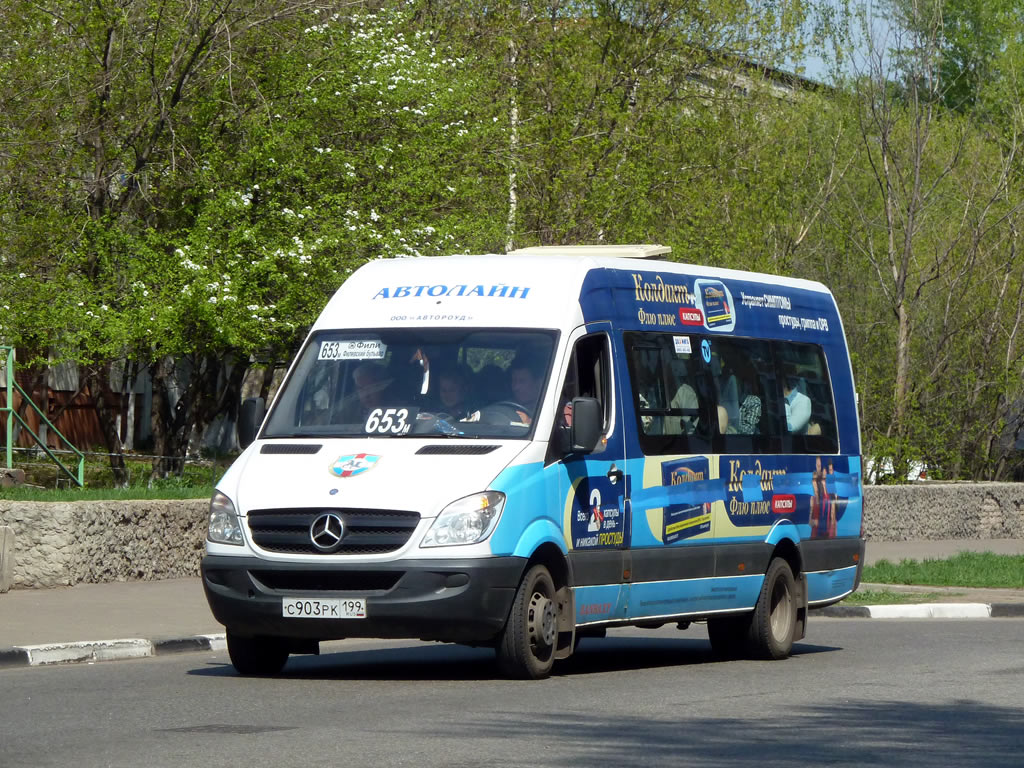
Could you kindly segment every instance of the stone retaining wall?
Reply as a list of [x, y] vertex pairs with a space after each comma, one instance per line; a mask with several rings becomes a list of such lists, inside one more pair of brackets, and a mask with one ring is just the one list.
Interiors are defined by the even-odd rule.
[[[198, 575], [205, 533], [209, 502], [197, 500], [63, 502], [59, 503], [0, 501], [0, 529], [8, 525], [13, 532], [13, 554], [0, 563], [0, 569], [13, 574], [13, 587], [44, 587], [113, 581], [152, 580]], [[1024, 538], [1024, 484], [939, 484], [922, 484], [865, 488], [865, 530], [867, 538], [878, 541], [1008, 538]]]
[[13, 564], [13, 587], [44, 587], [113, 581], [154, 580], [198, 575], [206, 529], [209, 502], [203, 499], [187, 500], [54, 502], [14, 502], [0, 499], [0, 526], [8, 526], [14, 531]]
[[1024, 539], [1024, 483], [918, 483], [910, 485], [890, 486], [869, 486], [864, 489], [865, 534], [868, 539], [882, 541], [1007, 538]]

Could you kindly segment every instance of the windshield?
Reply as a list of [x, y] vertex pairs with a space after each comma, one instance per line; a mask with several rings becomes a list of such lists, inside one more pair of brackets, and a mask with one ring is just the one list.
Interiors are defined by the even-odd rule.
[[503, 438], [527, 438], [548, 376], [558, 332], [530, 330], [416, 329], [403, 328], [374, 331], [324, 331], [316, 333], [306, 345], [294, 371], [277, 397], [262, 437], [439, 436]]

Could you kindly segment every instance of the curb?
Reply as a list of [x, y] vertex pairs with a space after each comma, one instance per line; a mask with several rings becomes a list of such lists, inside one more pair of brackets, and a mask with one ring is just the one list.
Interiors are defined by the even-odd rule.
[[89, 641], [19, 646], [0, 650], [0, 668], [23, 666], [33, 666], [133, 659], [183, 652], [224, 650], [226, 646], [225, 634], [211, 634], [150, 640], [133, 638], [101, 641]]
[[819, 609], [813, 609], [814, 615], [833, 618], [863, 618], [886, 619], [926, 618], [949, 619], [1010, 618], [1024, 617], [1024, 603], [926, 603], [922, 604], [855, 606], [834, 605]]
[[[224, 633], [153, 639], [127, 639], [18, 646], [0, 649], [0, 669], [24, 666], [44, 666], [60, 664], [123, 660], [189, 652], [226, 650], [226, 638]], [[852, 606], [838, 604], [812, 610], [815, 616], [832, 618], [905, 619], [909, 618], [928, 619], [1024, 618], [1024, 603], [927, 603], [923, 604]]]

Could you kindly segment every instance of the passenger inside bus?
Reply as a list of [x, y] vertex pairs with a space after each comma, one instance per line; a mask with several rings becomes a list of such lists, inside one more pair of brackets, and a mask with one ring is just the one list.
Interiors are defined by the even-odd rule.
[[442, 372], [439, 377], [438, 398], [440, 402], [440, 410], [457, 420], [464, 419], [476, 409], [470, 405], [470, 396], [469, 373], [460, 365]]
[[810, 398], [800, 390], [800, 379], [796, 367], [791, 365], [786, 368], [783, 386], [785, 399], [785, 409], [787, 429], [790, 433], [801, 434], [806, 432], [811, 415], [812, 408]]

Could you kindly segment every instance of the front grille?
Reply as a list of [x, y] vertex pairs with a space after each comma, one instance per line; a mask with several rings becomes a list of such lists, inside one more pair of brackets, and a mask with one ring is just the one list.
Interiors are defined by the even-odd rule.
[[328, 592], [356, 592], [364, 594], [370, 592], [384, 592], [393, 588], [404, 573], [400, 571], [329, 571], [255, 570], [250, 572], [252, 577], [270, 590], [291, 591]]
[[[248, 522], [254, 543], [263, 550], [280, 553], [299, 554], [380, 554], [396, 551], [406, 544], [419, 522], [419, 513], [407, 511], [364, 509], [299, 508], [295, 509], [271, 509], [249, 511]], [[339, 548], [329, 553], [324, 553], [312, 544], [310, 526], [316, 518], [327, 512], [339, 514], [344, 524], [345, 531]]]

